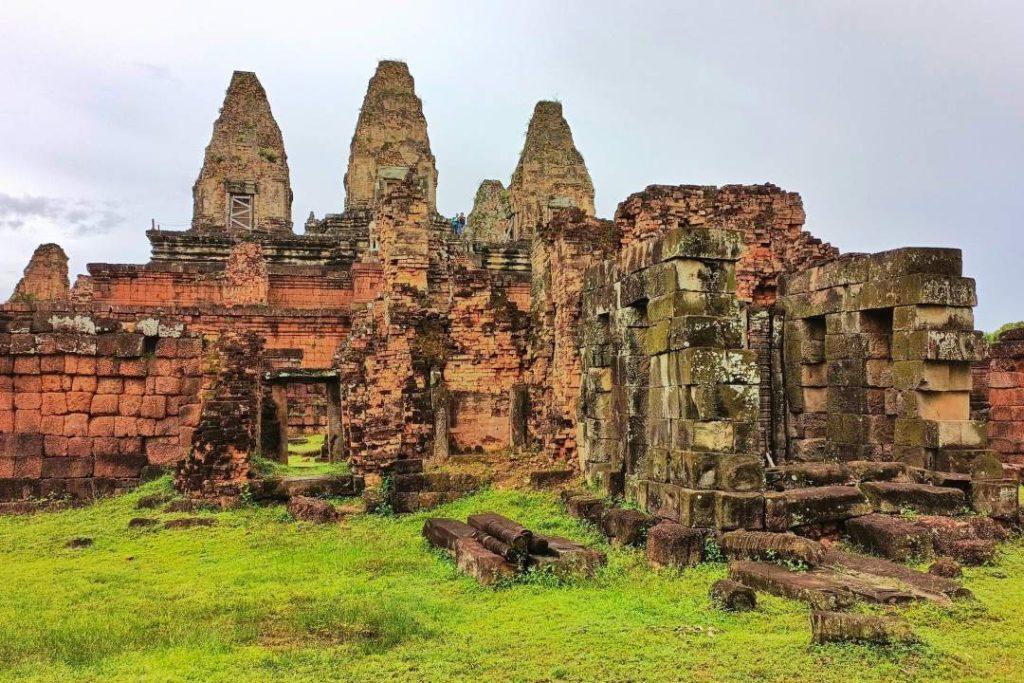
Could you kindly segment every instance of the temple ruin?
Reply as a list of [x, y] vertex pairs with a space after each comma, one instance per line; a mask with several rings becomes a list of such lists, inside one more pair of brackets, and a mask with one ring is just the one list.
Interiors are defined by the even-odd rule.
[[357, 477], [396, 476], [405, 509], [428, 507], [471, 488], [472, 483], [445, 472], [445, 463], [466, 454], [538, 453], [553, 465], [574, 469], [602, 493], [630, 501], [646, 513], [696, 529], [823, 532], [852, 518], [916, 505], [941, 514], [966, 508], [1002, 519], [1017, 514], [1016, 476], [1024, 467], [1024, 341], [1010, 333], [990, 349], [972, 323], [977, 294], [956, 249], [906, 248], [875, 254], [845, 254], [807, 232], [801, 197], [772, 185], [653, 185], [622, 200], [611, 220], [596, 216], [593, 184], [559, 102], [537, 102], [518, 164], [507, 181], [483, 180], [462, 236], [437, 211], [438, 170], [412, 76], [404, 62], [383, 61], [370, 79], [350, 147], [343, 205], [293, 231], [290, 177], [284, 139], [255, 73], [234, 73], [193, 189], [193, 218], [188, 231], [148, 230], [152, 256], [146, 264], [92, 263], [70, 288], [66, 256], [57, 244], [39, 247], [9, 302], [0, 307], [0, 501], [55, 496], [86, 498], [125, 489], [162, 468], [174, 470], [180, 490], [228, 505], [255, 484], [251, 457], [277, 457], [290, 435], [324, 431], [324, 459], [347, 459]]

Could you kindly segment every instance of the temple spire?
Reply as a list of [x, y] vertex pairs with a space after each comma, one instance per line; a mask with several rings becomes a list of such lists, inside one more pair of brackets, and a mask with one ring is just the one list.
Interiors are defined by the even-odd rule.
[[280, 129], [272, 113], [266, 93], [253, 72], [234, 71], [219, 116], [215, 122], [210, 143], [206, 148], [203, 166], [193, 189], [194, 205], [192, 228], [201, 231], [227, 231], [238, 234], [252, 231], [279, 233], [292, 231], [291, 209], [292, 197], [288, 164]]
[[560, 208], [577, 207], [590, 217], [595, 214], [593, 184], [583, 158], [575, 146], [570, 128], [563, 115], [561, 102], [540, 101], [535, 106], [519, 161], [509, 186], [509, 196], [513, 214], [512, 237], [516, 239], [531, 236], [536, 225], [548, 222], [553, 211]]
[[431, 149], [421, 101], [415, 92], [414, 81], [406, 64], [399, 61], [381, 61], [369, 83], [351, 143], [349, 162], [344, 181], [346, 195], [345, 206], [347, 210], [372, 208], [375, 199], [387, 186], [404, 181], [411, 169], [413, 181], [422, 189], [430, 212], [436, 211], [436, 194], [437, 172]]

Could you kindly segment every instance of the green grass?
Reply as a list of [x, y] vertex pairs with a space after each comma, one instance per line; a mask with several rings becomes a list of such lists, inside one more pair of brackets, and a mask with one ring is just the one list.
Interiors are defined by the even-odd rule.
[[[764, 681], [1020, 680], [1024, 649], [1024, 542], [1007, 544], [996, 567], [967, 570], [966, 583], [979, 599], [946, 610], [926, 605], [902, 609], [925, 643], [911, 648], [881, 649], [855, 645], [810, 647], [807, 611], [802, 604], [763, 595], [755, 613], [732, 615], [711, 608], [707, 595], [710, 584], [725, 573], [723, 564], [706, 565], [680, 573], [649, 571], [639, 551], [609, 549], [609, 565], [594, 581], [564, 586], [538, 581], [485, 590], [457, 571], [448, 559], [428, 549], [418, 534], [427, 513], [400, 517], [356, 516], [335, 527], [292, 523], [282, 507], [250, 507], [215, 514], [218, 526], [185, 530], [126, 530], [130, 517], [160, 514], [133, 509], [138, 497], [170, 486], [165, 478], [130, 494], [79, 509], [0, 519], [0, 680], [169, 681], [439, 680]], [[552, 495], [484, 491], [430, 513], [459, 518], [486, 508], [502, 512], [542, 531], [600, 544], [597, 534], [564, 515]], [[95, 545], [75, 551], [64, 546], [71, 536], [93, 536]]]
[[316, 459], [320, 453], [324, 438], [324, 434], [315, 434], [289, 444], [288, 450], [289, 456], [287, 464], [275, 462], [265, 458], [258, 458], [255, 467], [264, 476], [285, 476], [335, 474], [348, 474], [350, 470], [347, 462], [343, 461], [333, 462], [321, 462]]

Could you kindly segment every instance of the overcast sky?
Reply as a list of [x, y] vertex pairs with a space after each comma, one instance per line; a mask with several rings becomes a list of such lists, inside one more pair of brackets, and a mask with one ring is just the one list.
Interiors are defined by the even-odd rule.
[[979, 280], [978, 327], [988, 329], [1024, 316], [1024, 22], [1024, 1], [756, 2], [381, 2], [64, 2], [5, 0], [0, 9], [0, 300], [7, 297], [37, 243], [57, 240], [70, 253], [73, 276], [88, 262], [146, 262], [149, 219], [184, 228], [190, 221], [192, 187], [232, 70], [255, 70], [267, 90], [287, 147], [295, 196], [293, 217], [299, 230], [308, 212], [338, 212], [343, 204], [342, 178], [361, 99], [379, 58], [407, 60], [424, 107], [439, 172], [438, 202], [441, 213], [467, 212], [480, 179], [511, 177], [535, 100], [559, 98], [595, 182], [599, 215], [610, 217], [618, 201], [652, 183], [726, 184], [771, 182], [802, 194], [811, 232], [847, 251], [875, 251], [902, 245], [962, 247], [966, 274]]

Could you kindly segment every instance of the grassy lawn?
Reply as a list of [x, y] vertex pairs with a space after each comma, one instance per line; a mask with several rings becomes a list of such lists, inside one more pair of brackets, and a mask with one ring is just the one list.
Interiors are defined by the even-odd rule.
[[342, 461], [331, 463], [318, 461], [317, 459], [324, 441], [324, 434], [318, 434], [305, 437], [297, 438], [294, 442], [290, 442], [288, 448], [289, 456], [287, 465], [261, 458], [257, 466], [264, 476], [286, 476], [309, 475], [338, 474], [348, 474], [350, 470], [347, 462]]
[[[0, 519], [0, 680], [197, 681], [400, 680], [772, 681], [1021, 680], [1024, 663], [1024, 543], [1018, 540], [1004, 548], [997, 566], [968, 570], [966, 583], [979, 599], [947, 610], [921, 605], [903, 610], [925, 642], [919, 646], [890, 650], [854, 645], [810, 647], [807, 611], [803, 604], [764, 596], [756, 612], [732, 616], [709, 607], [708, 586], [725, 573], [724, 565], [707, 565], [680, 573], [648, 571], [639, 551], [609, 550], [609, 567], [593, 582], [558, 586], [539, 579], [497, 589], [482, 589], [425, 545], [418, 533], [427, 513], [394, 518], [363, 515], [326, 528], [291, 522], [282, 506], [203, 514], [218, 518], [215, 528], [126, 530], [128, 520], [136, 516], [176, 517], [133, 508], [139, 496], [170, 487], [166, 478], [130, 494], [75, 510]], [[542, 531], [600, 544], [597, 534], [564, 515], [552, 495], [486, 490], [430, 513], [461, 518], [474, 511], [496, 509]], [[82, 550], [64, 547], [73, 536], [93, 536], [95, 544]]]

